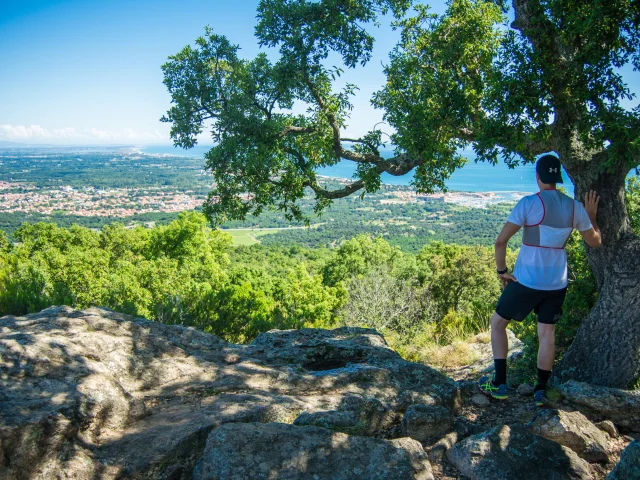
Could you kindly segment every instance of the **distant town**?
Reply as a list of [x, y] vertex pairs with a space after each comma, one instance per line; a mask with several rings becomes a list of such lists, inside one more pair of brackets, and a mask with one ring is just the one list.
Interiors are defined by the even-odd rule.
[[[135, 149], [127, 149], [117, 152], [96, 152], [79, 154], [74, 152], [49, 152], [45, 149], [0, 151], [0, 212], [14, 212], [37, 213], [45, 215], [60, 214], [88, 217], [108, 216], [125, 218], [140, 214], [155, 212], [177, 212], [196, 209], [201, 206], [212, 186], [210, 175], [202, 169], [203, 160], [196, 158], [173, 157], [169, 155], [146, 155]], [[381, 193], [380, 204], [394, 204], [424, 202], [439, 202], [483, 209], [492, 204], [516, 201], [526, 194], [518, 192], [453, 192], [429, 194], [418, 194], [411, 186], [386, 186]], [[320, 177], [324, 181], [331, 181], [343, 184], [349, 181], [341, 178]]]

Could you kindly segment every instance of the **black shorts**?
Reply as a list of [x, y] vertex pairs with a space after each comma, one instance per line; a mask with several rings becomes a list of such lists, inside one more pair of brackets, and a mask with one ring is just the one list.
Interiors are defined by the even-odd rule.
[[502, 317], [507, 320], [512, 320], [523, 321], [532, 310], [538, 315], [538, 322], [546, 324], [556, 324], [560, 319], [562, 315], [562, 306], [567, 292], [567, 288], [546, 291], [533, 289], [512, 281], [504, 289], [496, 307], [496, 312]]

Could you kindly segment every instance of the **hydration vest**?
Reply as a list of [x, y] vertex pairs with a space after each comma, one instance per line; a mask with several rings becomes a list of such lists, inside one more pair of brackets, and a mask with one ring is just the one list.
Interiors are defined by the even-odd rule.
[[571, 198], [556, 190], [543, 190], [537, 194], [543, 206], [543, 218], [538, 224], [532, 225], [524, 225], [522, 241], [523, 245], [531, 246], [541, 248], [564, 249], [574, 227], [575, 201]]

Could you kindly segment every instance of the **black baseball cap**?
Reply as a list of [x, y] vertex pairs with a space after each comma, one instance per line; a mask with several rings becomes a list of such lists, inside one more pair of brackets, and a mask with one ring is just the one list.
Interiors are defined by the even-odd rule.
[[536, 165], [536, 171], [538, 174], [542, 183], [549, 184], [563, 183], [561, 163], [557, 157], [553, 155], [548, 154], [538, 158]]

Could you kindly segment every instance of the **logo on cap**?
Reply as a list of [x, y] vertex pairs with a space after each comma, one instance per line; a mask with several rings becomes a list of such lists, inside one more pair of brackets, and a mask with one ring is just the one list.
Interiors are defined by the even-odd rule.
[[552, 173], [557, 173], [558, 171], [558, 169], [556, 168], [549, 168], [549, 172]]

